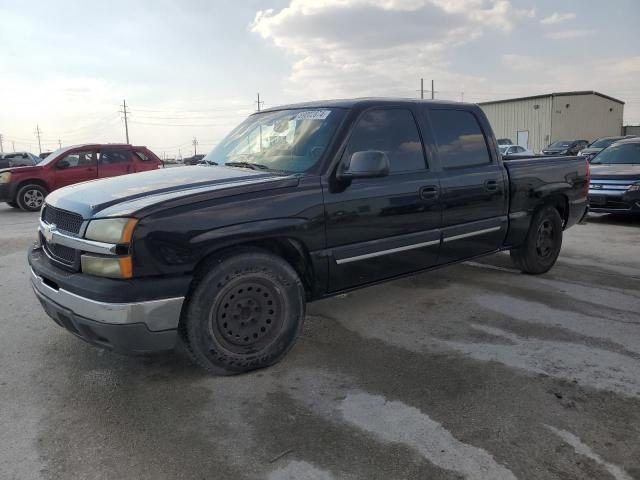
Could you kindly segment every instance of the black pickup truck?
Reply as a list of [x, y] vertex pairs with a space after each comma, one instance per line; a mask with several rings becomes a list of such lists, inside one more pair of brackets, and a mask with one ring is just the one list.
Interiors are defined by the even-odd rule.
[[91, 343], [123, 352], [167, 351], [182, 342], [195, 361], [213, 373], [234, 374], [273, 364], [285, 355], [301, 330], [307, 301], [508, 249], [520, 270], [536, 275], [552, 268], [561, 248], [563, 230], [580, 221], [587, 207], [588, 163], [579, 157], [502, 160], [489, 123], [479, 106], [461, 103], [386, 99], [360, 99], [306, 103], [270, 109], [254, 114], [230, 133], [206, 158], [210, 165], [166, 169], [85, 183], [61, 189], [48, 196], [41, 214], [38, 242], [28, 254], [34, 290], [46, 311], [58, 324]]

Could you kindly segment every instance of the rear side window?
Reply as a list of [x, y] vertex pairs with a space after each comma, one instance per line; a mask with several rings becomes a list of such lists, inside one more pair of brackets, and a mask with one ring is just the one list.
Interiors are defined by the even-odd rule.
[[130, 162], [130, 152], [125, 150], [102, 150], [100, 154], [100, 164], [110, 164], [123, 163]]
[[144, 162], [151, 161], [151, 158], [144, 153], [144, 152], [136, 150], [135, 153], [139, 160], [144, 161]]
[[476, 166], [492, 163], [488, 147], [483, 133], [477, 120], [472, 113], [460, 110], [432, 110], [429, 114], [443, 168], [458, 168]]
[[425, 170], [425, 160], [421, 141], [415, 121], [411, 112], [405, 109], [374, 109], [364, 113], [354, 128], [345, 152], [346, 158], [358, 151], [376, 150], [385, 152], [389, 159], [391, 173], [420, 170]]

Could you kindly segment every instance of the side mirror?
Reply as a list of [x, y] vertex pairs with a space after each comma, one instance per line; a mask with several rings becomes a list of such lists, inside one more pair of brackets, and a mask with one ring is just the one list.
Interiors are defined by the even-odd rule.
[[390, 163], [386, 152], [370, 150], [364, 151], [354, 152], [351, 156], [348, 163], [343, 165], [337, 176], [339, 179], [372, 178], [383, 177], [389, 175]]
[[66, 160], [61, 160], [57, 162], [56, 167], [58, 169], [66, 169], [70, 167], [70, 163]]

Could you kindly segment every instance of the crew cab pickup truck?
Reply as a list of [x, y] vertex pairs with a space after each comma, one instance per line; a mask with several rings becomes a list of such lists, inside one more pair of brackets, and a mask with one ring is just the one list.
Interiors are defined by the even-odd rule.
[[61, 326], [93, 344], [125, 352], [169, 351], [180, 342], [198, 364], [214, 373], [233, 374], [271, 365], [285, 355], [301, 330], [307, 302], [368, 285], [508, 249], [521, 271], [537, 275], [551, 269], [561, 249], [563, 230], [581, 220], [587, 205], [588, 163], [578, 157], [503, 160], [486, 117], [477, 105], [447, 102], [385, 99], [361, 99], [307, 103], [270, 109], [252, 115], [228, 135], [205, 159], [212, 165], [174, 168], [85, 183], [59, 190], [48, 196], [42, 211], [38, 242], [28, 254], [34, 291], [47, 313]]
[[633, 137], [620, 140], [604, 149], [591, 159], [592, 173], [588, 197], [591, 211], [598, 213], [640, 214], [640, 138]]
[[48, 193], [62, 187], [85, 181], [156, 169], [162, 166], [161, 160], [152, 152], [146, 148], [124, 144], [86, 144], [61, 148], [30, 166], [0, 169], [0, 202], [7, 202], [10, 206], [28, 211], [39, 211]]

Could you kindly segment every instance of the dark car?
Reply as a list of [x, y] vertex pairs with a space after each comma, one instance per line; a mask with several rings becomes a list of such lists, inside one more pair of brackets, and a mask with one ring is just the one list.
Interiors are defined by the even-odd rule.
[[15, 152], [11, 153], [4, 153], [2, 157], [0, 157], [0, 168], [5, 168], [27, 166], [34, 166], [39, 163], [42, 159], [35, 155], [28, 152]]
[[633, 138], [636, 136], [630, 135], [626, 136], [617, 136], [605, 137], [599, 138], [578, 153], [578, 155], [582, 156], [589, 160], [605, 148], [622, 139], [629, 138]]
[[547, 148], [543, 149], [541, 153], [546, 156], [563, 155], [571, 156], [572, 155], [576, 155], [590, 143], [586, 140], [561, 140], [550, 144]]
[[190, 157], [185, 157], [183, 160], [184, 165], [196, 165], [200, 163], [203, 159], [206, 156], [202, 154], [198, 154]]
[[511, 139], [505, 138], [501, 138], [503, 139], [497, 139], [497, 142], [499, 146], [508, 146], [513, 145], [513, 143]]
[[563, 231], [581, 220], [587, 207], [588, 162], [578, 157], [503, 160], [485, 113], [476, 105], [453, 102], [394, 99], [359, 99], [307, 103], [273, 108], [254, 113], [216, 146], [206, 159], [219, 165], [166, 169], [72, 186], [51, 193], [42, 210], [37, 244], [28, 254], [35, 294], [54, 321], [90, 343], [118, 351], [139, 352], [170, 350], [180, 341], [195, 361], [213, 373], [235, 374], [274, 364], [286, 354], [303, 328], [306, 303], [357, 288], [508, 249], [517, 268], [533, 275], [549, 271], [560, 253]]
[[591, 176], [589, 192], [589, 200], [590, 210], [594, 212], [611, 213], [640, 213], [640, 137], [621, 140], [604, 149], [591, 160]]

